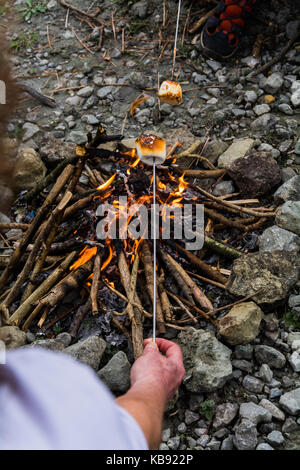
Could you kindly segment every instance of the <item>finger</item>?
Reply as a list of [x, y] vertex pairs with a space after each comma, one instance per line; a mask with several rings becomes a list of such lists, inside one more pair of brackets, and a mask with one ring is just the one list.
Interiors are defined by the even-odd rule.
[[156, 343], [154, 343], [151, 341], [150, 341], [146, 343], [145, 346], [143, 354], [147, 353], [151, 351], [153, 351], [157, 353], [159, 353], [159, 349]]
[[182, 352], [180, 346], [175, 343], [165, 339], [161, 338], [157, 338], [157, 344], [160, 351], [161, 352], [166, 355], [167, 358], [175, 361], [182, 362], [183, 360]]

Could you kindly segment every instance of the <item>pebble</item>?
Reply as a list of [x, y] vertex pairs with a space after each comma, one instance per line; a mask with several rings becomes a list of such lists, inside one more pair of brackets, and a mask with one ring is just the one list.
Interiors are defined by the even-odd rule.
[[199, 420], [199, 416], [200, 417], [198, 413], [188, 410], [186, 410], [185, 415], [185, 421], [186, 425], [189, 425]]
[[279, 431], [274, 430], [269, 434], [268, 434], [266, 438], [269, 444], [275, 447], [277, 447], [284, 443], [285, 440], [283, 434]]
[[262, 381], [252, 376], [248, 375], [247, 374], [244, 378], [242, 383], [244, 388], [245, 388], [249, 391], [255, 393], [261, 393], [263, 389], [264, 385]]
[[245, 418], [257, 425], [257, 424], [262, 423], [267, 423], [272, 421], [272, 415], [269, 410], [268, 410], [263, 407], [250, 402], [251, 403], [242, 403], [240, 406], [239, 415], [240, 413], [241, 418]]

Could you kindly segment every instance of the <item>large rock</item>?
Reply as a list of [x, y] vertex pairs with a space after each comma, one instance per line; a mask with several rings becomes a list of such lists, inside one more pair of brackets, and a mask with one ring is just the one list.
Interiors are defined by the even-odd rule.
[[290, 414], [293, 415], [299, 415], [300, 413], [300, 387], [298, 388], [293, 390], [286, 393], [281, 396], [279, 402], [282, 408]]
[[24, 346], [26, 343], [26, 333], [20, 330], [18, 327], [14, 326], [4, 326], [0, 328], [0, 339], [4, 342], [7, 349], [12, 349]]
[[281, 171], [279, 165], [269, 152], [257, 152], [238, 159], [230, 166], [229, 173], [231, 177], [239, 188], [241, 193], [251, 197], [255, 197], [266, 194], [271, 191], [271, 189], [279, 184], [281, 180]]
[[37, 152], [31, 148], [27, 147], [19, 150], [14, 170], [14, 178], [16, 189], [20, 191], [33, 188], [46, 174], [46, 168]]
[[250, 302], [244, 302], [234, 306], [219, 322], [219, 332], [230, 345], [246, 344], [252, 341], [258, 334], [261, 321], [263, 317], [263, 311], [252, 301]]
[[300, 176], [297, 175], [287, 181], [277, 189], [277, 190], [274, 194], [274, 199], [276, 204], [282, 204], [287, 201], [300, 201]]
[[256, 142], [252, 139], [249, 138], [245, 139], [238, 139], [233, 142], [224, 153], [220, 156], [218, 160], [218, 164], [219, 168], [230, 169], [235, 160], [245, 156], [253, 147]]
[[264, 398], [260, 401], [259, 406], [264, 408], [270, 412], [273, 418], [278, 420], [280, 421], [284, 421], [285, 419], [285, 415], [275, 404], [268, 400]]
[[65, 349], [65, 345], [63, 341], [56, 338], [51, 339], [39, 340], [33, 342], [29, 345], [26, 347], [33, 348], [37, 347], [54, 351], [62, 351]]
[[295, 251], [297, 252], [300, 248], [300, 237], [294, 233], [284, 229], [276, 225], [266, 228], [259, 238], [259, 250], [262, 252], [266, 252], [279, 250], [290, 251]]
[[274, 305], [276, 303], [285, 299], [290, 288], [297, 282], [298, 276], [298, 269], [295, 265], [293, 257], [291, 253], [284, 251], [266, 252], [253, 253], [242, 256], [234, 261], [231, 274], [229, 278], [227, 289], [232, 294], [239, 297], [249, 296], [262, 289], [259, 293], [251, 299], [258, 304], [267, 307]]
[[130, 369], [131, 367], [126, 355], [123, 351], [118, 351], [120, 352], [116, 353], [106, 365], [106, 366], [99, 370], [97, 374], [102, 381], [106, 384], [111, 391], [123, 393], [127, 391], [130, 385]]
[[66, 348], [65, 348], [63, 352], [70, 355], [79, 361], [92, 367], [95, 371], [99, 370], [99, 365], [104, 352], [106, 347], [106, 342], [102, 339], [96, 336], [92, 336], [84, 340], [79, 342]]
[[284, 229], [289, 230], [294, 233], [300, 236], [300, 201], [286, 201], [283, 205], [279, 207], [278, 211], [277, 211], [275, 220], [277, 224]]
[[188, 390], [195, 393], [204, 392], [210, 392], [221, 388], [231, 376], [232, 371], [232, 367], [230, 359], [231, 354], [231, 350], [217, 340], [212, 332], [203, 330], [195, 330], [191, 328], [186, 331], [180, 333], [178, 339], [182, 349], [186, 373], [185, 384]]

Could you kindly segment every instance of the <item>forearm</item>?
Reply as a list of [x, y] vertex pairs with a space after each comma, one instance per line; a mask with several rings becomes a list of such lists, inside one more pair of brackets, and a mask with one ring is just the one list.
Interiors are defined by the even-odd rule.
[[161, 438], [163, 415], [167, 399], [163, 387], [153, 384], [141, 383], [143, 384], [136, 384], [124, 395], [116, 399], [119, 406], [123, 407], [126, 411], [130, 413], [140, 426], [146, 438], [150, 449], [157, 449], [159, 445]]

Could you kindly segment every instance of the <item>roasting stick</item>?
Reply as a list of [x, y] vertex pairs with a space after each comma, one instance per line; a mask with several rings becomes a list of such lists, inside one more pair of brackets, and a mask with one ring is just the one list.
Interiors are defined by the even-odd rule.
[[154, 157], [153, 160], [153, 207], [152, 205], [153, 211], [153, 296], [154, 300], [153, 303], [153, 343], [156, 343], [156, 300], [157, 296], [156, 273], [156, 242], [157, 244], [156, 235], [156, 163]]
[[171, 80], [173, 80], [174, 73], [175, 67], [176, 56], [177, 48], [177, 44], [179, 25], [180, 16], [181, 4], [181, 0], [178, 1], [178, 6], [177, 19], [175, 36], [173, 54], [173, 62], [172, 67]]
[[153, 187], [153, 202], [152, 206], [153, 222], [153, 232], [152, 230], [153, 238], [153, 343], [156, 343], [156, 312], [157, 290], [156, 279], [157, 281], [156, 264], [156, 189], [156, 165], [164, 162], [166, 158], [166, 143], [163, 139], [151, 134], [146, 134], [141, 136], [136, 140], [135, 145], [137, 152], [137, 154], [141, 161], [146, 164], [152, 166], [153, 178], [152, 189]]

